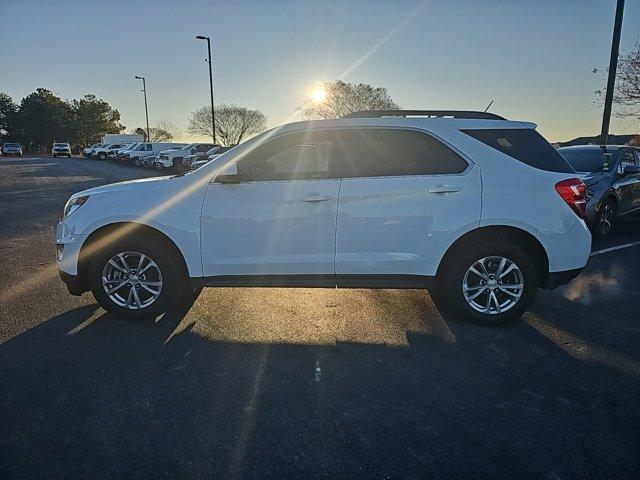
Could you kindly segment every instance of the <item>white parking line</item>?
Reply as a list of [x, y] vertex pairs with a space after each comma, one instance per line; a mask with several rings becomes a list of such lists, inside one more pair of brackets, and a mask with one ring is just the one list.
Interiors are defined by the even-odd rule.
[[632, 247], [638, 245], [640, 245], [640, 241], [636, 241], [636, 242], [629, 243], [612, 247], [607, 248], [600, 250], [595, 251], [590, 254], [590, 257], [622, 249]]

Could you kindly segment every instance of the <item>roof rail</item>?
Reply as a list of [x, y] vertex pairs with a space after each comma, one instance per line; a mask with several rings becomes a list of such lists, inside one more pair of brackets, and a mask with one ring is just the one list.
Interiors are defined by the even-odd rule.
[[449, 110], [367, 110], [350, 113], [342, 118], [371, 118], [394, 117], [433, 117], [440, 118], [445, 117], [467, 119], [482, 119], [505, 120], [507, 119], [492, 113], [475, 111]]

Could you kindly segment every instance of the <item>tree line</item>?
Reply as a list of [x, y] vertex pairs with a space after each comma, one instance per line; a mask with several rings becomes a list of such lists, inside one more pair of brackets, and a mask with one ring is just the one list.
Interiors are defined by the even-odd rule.
[[[17, 105], [7, 93], [0, 92], [0, 137], [3, 142], [16, 142], [22, 144], [25, 150], [33, 152], [48, 151], [54, 141], [70, 143], [74, 151], [97, 142], [107, 133], [122, 133], [126, 127], [120, 123], [121, 114], [106, 101], [88, 93], [79, 99], [64, 100], [46, 88], [40, 88], [25, 97]], [[324, 82], [320, 85], [326, 93], [326, 98], [321, 102], [306, 100], [294, 110], [304, 119], [337, 118], [358, 110], [377, 109], [395, 109], [399, 108], [384, 88], [361, 83], [357, 84], [337, 80], [333, 82]], [[215, 107], [216, 142], [224, 146], [237, 145], [248, 138], [266, 130], [268, 122], [266, 115], [259, 110], [231, 104], [222, 104]], [[192, 112], [188, 124], [187, 133], [191, 135], [211, 137], [213, 132], [210, 106], [204, 106]], [[175, 125], [167, 121], [163, 121], [150, 128], [148, 140], [146, 129], [138, 127], [129, 132], [142, 135], [145, 141], [170, 141], [181, 135]]]
[[26, 96], [17, 105], [7, 93], [0, 92], [0, 136], [4, 142], [18, 142], [28, 151], [37, 152], [50, 149], [53, 142], [68, 142], [73, 146], [85, 146], [99, 142], [103, 135], [109, 133], [121, 133], [125, 128], [120, 122], [120, 113], [107, 102], [89, 93], [78, 99], [64, 100], [46, 88], [40, 88]]

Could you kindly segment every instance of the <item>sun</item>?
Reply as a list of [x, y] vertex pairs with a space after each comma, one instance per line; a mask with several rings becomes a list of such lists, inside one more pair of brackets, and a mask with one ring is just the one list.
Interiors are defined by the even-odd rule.
[[326, 97], [326, 90], [321, 86], [315, 86], [312, 91], [311, 96], [311, 100], [315, 103], [321, 103], [325, 101]]

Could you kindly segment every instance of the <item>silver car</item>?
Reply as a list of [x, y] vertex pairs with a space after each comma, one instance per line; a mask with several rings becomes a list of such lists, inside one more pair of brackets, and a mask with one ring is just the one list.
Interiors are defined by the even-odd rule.
[[4, 143], [2, 147], [2, 155], [5, 156], [13, 155], [14, 156], [22, 156], [23, 154], [22, 148], [21, 148], [20, 144], [16, 143]]

